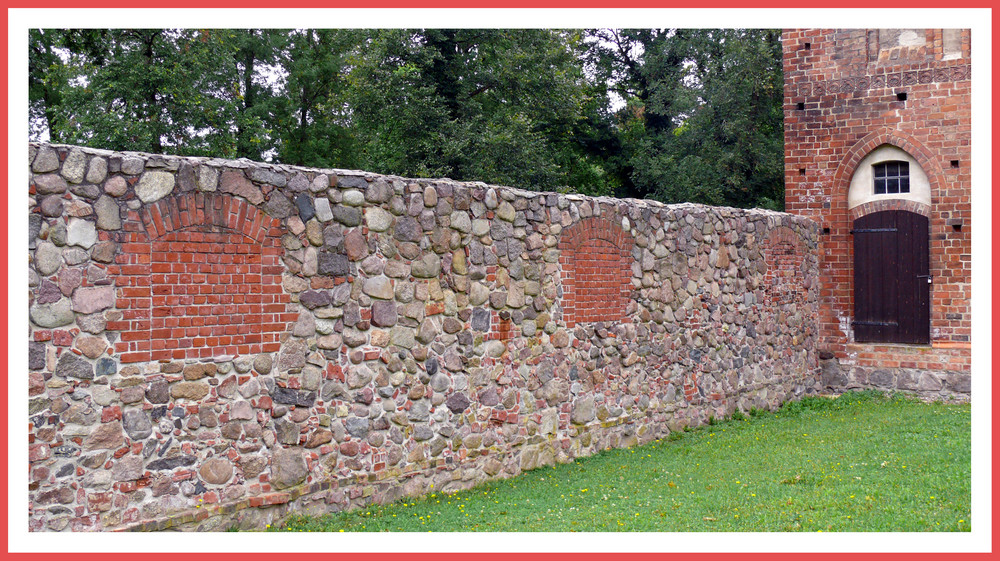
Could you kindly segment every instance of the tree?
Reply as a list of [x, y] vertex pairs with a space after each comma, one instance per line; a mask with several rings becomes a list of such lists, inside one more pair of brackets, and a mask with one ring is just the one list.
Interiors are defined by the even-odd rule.
[[[260, 157], [263, 151], [252, 139], [266, 138], [255, 100], [261, 87], [253, 83], [253, 56], [249, 41], [238, 41], [244, 33], [227, 30], [201, 30], [128, 29], [122, 30], [79, 30], [33, 31], [33, 46], [38, 64], [29, 69], [29, 84], [37, 85], [34, 97], [36, 121], [43, 111], [51, 140], [113, 149], [229, 157]], [[237, 63], [236, 55], [241, 56], [242, 69]]]
[[783, 188], [781, 51], [776, 30], [601, 29], [582, 31], [519, 29], [262, 30], [93, 29], [89, 30], [32, 30], [29, 35], [29, 99], [33, 138], [47, 130], [53, 141], [127, 150], [266, 159], [307, 166], [357, 168], [397, 175], [475, 180], [531, 188], [739, 206], [781, 207]]
[[592, 155], [577, 133], [588, 127], [588, 111], [593, 112], [602, 93], [586, 80], [578, 63], [579, 35], [548, 30], [444, 30], [392, 30], [372, 34], [354, 72], [353, 127], [360, 132], [361, 162], [365, 168], [407, 175], [447, 176], [458, 180], [478, 180], [536, 188], [553, 189], [569, 185], [593, 192], [605, 191], [601, 161]]
[[235, 156], [258, 160], [262, 160], [275, 150], [279, 142], [274, 130], [276, 120], [280, 118], [280, 103], [284, 99], [282, 90], [271, 86], [277, 80], [289, 40], [289, 32], [284, 30], [262, 29], [241, 29], [237, 30], [226, 30], [226, 40], [230, 41], [236, 79], [235, 130]]
[[278, 159], [284, 163], [325, 167], [357, 167], [356, 142], [350, 126], [351, 110], [347, 103], [348, 76], [352, 60], [359, 47], [364, 33], [356, 30], [297, 30], [290, 33], [282, 63], [286, 77], [283, 95], [275, 121], [280, 141]]
[[779, 33], [774, 30], [593, 30], [589, 32], [591, 47], [587, 64], [625, 103], [617, 113], [621, 146], [617, 169], [622, 182], [618, 196], [652, 197], [667, 202], [691, 201], [717, 205], [781, 207], [783, 196], [782, 72]]

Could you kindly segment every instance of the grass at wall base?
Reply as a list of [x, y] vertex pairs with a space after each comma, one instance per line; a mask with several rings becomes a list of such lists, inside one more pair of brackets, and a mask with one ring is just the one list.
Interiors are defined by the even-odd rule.
[[812, 397], [789, 403], [776, 413], [756, 411], [688, 431], [636, 448], [608, 451], [570, 463], [534, 470], [512, 479], [493, 482], [456, 494], [433, 493], [422, 498], [318, 517], [294, 516], [267, 529], [271, 531], [394, 532], [619, 532], [877, 532], [971, 531], [970, 406], [927, 402], [869, 391], [847, 393], [835, 399]]

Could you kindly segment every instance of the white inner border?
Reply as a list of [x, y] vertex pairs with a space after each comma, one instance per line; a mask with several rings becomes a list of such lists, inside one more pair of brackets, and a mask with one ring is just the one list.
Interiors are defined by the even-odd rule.
[[[368, 552], [450, 551], [624, 552], [857, 551], [884, 552], [983, 552], [991, 550], [992, 496], [991, 268], [992, 12], [988, 9], [831, 10], [827, 9], [611, 9], [323, 9], [214, 9], [192, 10], [150, 9], [59, 9], [8, 9], [8, 186], [27, 185], [27, 30], [31, 27], [331, 27], [472, 27], [513, 28], [652, 27], [657, 26], [690, 27], [853, 28], [860, 21], [889, 22], [904, 28], [972, 28], [973, 136], [973, 219], [978, 233], [973, 239], [973, 368], [972, 533], [773, 534], [631, 534], [624, 540], [600, 533], [580, 534], [407, 534], [403, 540], [368, 534], [206, 534], [186, 533], [182, 540], [168, 533], [138, 534], [122, 533], [76, 534], [53, 540], [53, 534], [27, 532], [27, 506], [25, 426], [27, 415], [27, 376], [8, 375], [8, 551], [111, 551]], [[8, 189], [8, 303], [8, 372], [16, 374], [28, 371], [24, 330], [27, 320], [23, 279], [27, 279], [27, 192], [23, 189]]]

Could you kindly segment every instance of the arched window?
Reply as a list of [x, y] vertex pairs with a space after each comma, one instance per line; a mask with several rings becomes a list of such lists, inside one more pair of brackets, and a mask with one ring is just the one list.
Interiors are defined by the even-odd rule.
[[851, 179], [848, 195], [848, 208], [852, 209], [868, 203], [890, 199], [901, 199], [929, 206], [931, 202], [930, 183], [926, 174], [917, 161], [905, 151], [893, 145], [885, 144], [869, 152], [859, 163]]

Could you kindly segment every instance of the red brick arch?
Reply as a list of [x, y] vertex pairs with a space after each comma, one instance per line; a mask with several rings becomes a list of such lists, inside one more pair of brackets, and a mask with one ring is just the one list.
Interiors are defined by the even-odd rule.
[[801, 303], [804, 299], [806, 291], [802, 266], [807, 254], [801, 239], [789, 227], [779, 226], [771, 230], [763, 242], [764, 261], [767, 268], [763, 279], [767, 306]]
[[852, 177], [861, 161], [870, 153], [880, 146], [888, 144], [901, 149], [911, 155], [920, 165], [927, 176], [930, 184], [932, 206], [941, 188], [940, 180], [943, 176], [943, 169], [934, 154], [921, 143], [907, 133], [889, 128], [882, 128], [871, 132], [856, 142], [848, 151], [846, 155], [841, 161], [834, 175], [834, 186], [833, 193], [846, 201]]
[[188, 193], [156, 201], [130, 216], [130, 242], [123, 247], [121, 274], [116, 280], [118, 288], [118, 308], [123, 310], [122, 322], [113, 327], [123, 333], [116, 349], [123, 362], [211, 358], [273, 352], [279, 349], [279, 337], [298, 316], [290, 307], [290, 297], [282, 291], [281, 224], [244, 200], [224, 194]]
[[560, 262], [562, 266], [563, 312], [567, 327], [574, 327], [578, 323], [602, 321], [609, 322], [629, 322], [626, 310], [631, 291], [631, 253], [634, 243], [632, 236], [619, 225], [603, 216], [585, 218], [563, 231], [559, 242]]
[[889, 210], [904, 210], [918, 214], [929, 218], [931, 213], [929, 205], [915, 201], [903, 199], [885, 199], [863, 203], [849, 210], [849, 217], [851, 221], [871, 213]]

